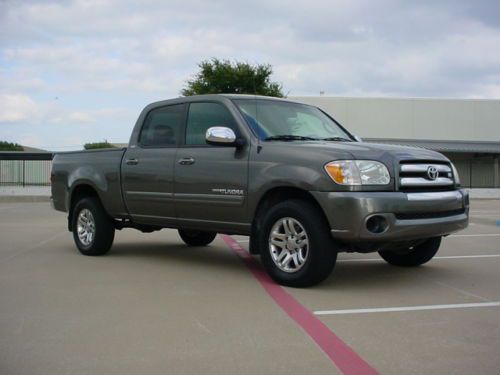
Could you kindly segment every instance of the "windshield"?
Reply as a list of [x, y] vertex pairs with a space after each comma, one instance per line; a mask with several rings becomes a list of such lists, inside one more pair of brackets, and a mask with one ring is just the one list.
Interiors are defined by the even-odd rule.
[[308, 105], [274, 100], [250, 99], [236, 99], [234, 102], [255, 134], [262, 140], [282, 140], [286, 141], [295, 140], [320, 140], [343, 141], [352, 141], [351, 137], [336, 123], [330, 118], [317, 108]]

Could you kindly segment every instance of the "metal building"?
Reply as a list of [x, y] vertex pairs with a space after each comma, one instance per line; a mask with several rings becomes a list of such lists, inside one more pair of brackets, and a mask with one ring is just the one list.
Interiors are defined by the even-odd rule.
[[377, 98], [359, 98], [312, 96], [310, 97], [292, 97], [291, 99], [320, 107], [351, 131], [367, 141], [405, 145], [427, 148], [441, 152], [451, 159], [459, 171], [463, 187], [486, 188], [500, 187], [500, 100], [466, 99]]

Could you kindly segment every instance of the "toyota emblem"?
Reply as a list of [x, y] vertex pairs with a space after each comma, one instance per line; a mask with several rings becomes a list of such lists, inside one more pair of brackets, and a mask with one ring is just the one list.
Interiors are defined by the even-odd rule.
[[427, 177], [431, 180], [433, 181], [437, 179], [438, 175], [438, 171], [436, 167], [434, 166], [429, 166], [427, 169]]

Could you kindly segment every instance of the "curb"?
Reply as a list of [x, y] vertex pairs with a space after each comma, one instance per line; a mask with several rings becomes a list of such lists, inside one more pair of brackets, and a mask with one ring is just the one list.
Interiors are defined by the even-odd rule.
[[0, 203], [27, 203], [46, 202], [50, 202], [50, 198], [49, 196], [37, 195], [3, 195], [1, 196], [0, 197]]

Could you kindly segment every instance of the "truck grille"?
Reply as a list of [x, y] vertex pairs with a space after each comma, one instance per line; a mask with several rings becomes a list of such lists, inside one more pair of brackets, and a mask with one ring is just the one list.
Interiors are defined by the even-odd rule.
[[453, 173], [451, 168], [448, 164], [436, 163], [416, 163], [404, 163], [400, 164], [399, 175], [399, 190], [429, 191], [438, 190], [449, 190], [453, 189], [454, 185]]

